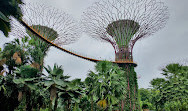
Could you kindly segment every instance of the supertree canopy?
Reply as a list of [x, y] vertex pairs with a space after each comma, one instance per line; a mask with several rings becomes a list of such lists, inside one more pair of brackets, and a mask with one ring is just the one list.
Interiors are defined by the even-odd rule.
[[138, 99], [138, 89], [136, 72], [134, 70], [135, 65], [131, 64], [127, 64], [133, 61], [133, 48], [136, 42], [137, 41], [142, 38], [147, 37], [151, 35], [159, 30], [164, 27], [169, 17], [168, 10], [164, 3], [157, 0], [102, 0], [95, 3], [84, 12], [82, 20], [83, 27], [85, 32], [91, 36], [99, 40], [110, 43], [115, 50], [115, 62], [121, 61], [125, 64], [119, 64], [125, 71], [125, 77], [128, 83], [127, 89], [127, 93], [121, 103], [121, 110], [131, 111], [136, 110], [140, 110]]
[[148, 36], [151, 35], [160, 29], [164, 27], [166, 23], [169, 16], [167, 8], [163, 3], [158, 1], [159, 0], [101, 0], [100, 2], [96, 2], [90, 7], [84, 13], [82, 21], [85, 32], [89, 34], [93, 37], [110, 43], [114, 47], [116, 56], [116, 61], [132, 60], [132, 54], [133, 46], [135, 45], [136, 41], [140, 39]]
[[[57, 9], [43, 5], [26, 3], [22, 8], [21, 6], [22, 12], [23, 10], [23, 15], [22, 19], [26, 22], [28, 26], [34, 30], [43, 37], [53, 43], [57, 45], [62, 47], [63, 46], [74, 42], [78, 40], [79, 36], [81, 33], [80, 28], [74, 19], [69, 15]], [[43, 67], [44, 58], [49, 49], [49, 47], [52, 45], [42, 40], [35, 34], [31, 31], [29, 30], [18, 21], [14, 19], [12, 19], [12, 29], [11, 34], [14, 36], [23, 38], [24, 37], [28, 37], [31, 39], [29, 43], [34, 44], [35, 50], [30, 51], [32, 58], [34, 62], [30, 64], [42, 71]], [[39, 57], [34, 55], [39, 54], [40, 52], [41, 56]]]
[[[76, 22], [71, 16], [66, 13], [62, 11], [48, 6], [42, 5], [37, 4], [25, 3], [25, 5], [21, 7], [23, 13], [23, 17], [22, 20], [25, 21], [25, 22], [42, 36], [59, 46], [67, 45], [75, 42], [80, 37], [80, 33], [81, 31], [78, 24]], [[14, 19], [13, 18], [12, 25], [12, 30], [11, 34], [17, 37], [32, 36], [30, 35], [36, 36], [30, 32], [23, 26], [17, 21]]]

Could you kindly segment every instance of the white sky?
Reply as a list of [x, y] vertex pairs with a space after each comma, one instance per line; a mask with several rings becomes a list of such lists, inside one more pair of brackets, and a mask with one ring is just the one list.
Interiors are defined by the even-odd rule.
[[[149, 87], [149, 83], [152, 79], [157, 77], [161, 77], [160, 72], [161, 67], [165, 65], [170, 62], [184, 62], [188, 57], [188, 36], [187, 38], [188, 30], [188, 10], [187, 3], [188, 5], [188, 0], [164, 0], [165, 4], [169, 7], [170, 14], [170, 18], [165, 28], [156, 33], [152, 36], [143, 39], [137, 42], [134, 48], [133, 53], [134, 61], [139, 65], [135, 68], [137, 75], [142, 77], [138, 80], [138, 84], [140, 88], [145, 88]], [[65, 72], [63, 73], [69, 75], [73, 78], [82, 78], [83, 81], [86, 76], [89, 70], [94, 70], [95, 63], [90, 62], [73, 56], [65, 53], [54, 48], [51, 48], [48, 55], [45, 59], [45, 65], [53, 66], [54, 63], [56, 63], [63, 66]], [[114, 49], [110, 44], [106, 43], [102, 43], [93, 39], [85, 34], [84, 33], [80, 40], [73, 44], [66, 46], [72, 49], [83, 54], [88, 55], [104, 58], [114, 58]], [[89, 5], [90, 7], [92, 3], [98, 0], [24, 0], [29, 1], [36, 2], [52, 6], [62, 10], [70, 14], [78, 20], [80, 19], [82, 14]], [[0, 47], [2, 47], [4, 43], [13, 39], [13, 37], [5, 38], [1, 32], [0, 33], [1, 38], [0, 43]]]

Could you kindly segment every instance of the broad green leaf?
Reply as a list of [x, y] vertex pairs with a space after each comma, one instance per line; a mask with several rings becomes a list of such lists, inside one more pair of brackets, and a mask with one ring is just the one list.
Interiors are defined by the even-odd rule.
[[25, 82], [23, 78], [18, 78], [20, 79], [15, 79], [12, 81], [16, 84], [25, 84]]
[[54, 84], [54, 82], [49, 80], [50, 81], [44, 81], [44, 85], [46, 86], [50, 86], [49, 87]]
[[4, 20], [5, 22], [9, 22], [9, 18], [7, 17], [0, 11], [0, 19]]
[[62, 80], [58, 79], [60, 80], [54, 80], [55, 84], [59, 85], [60, 86], [65, 86], [65, 84]]
[[36, 78], [25, 78], [27, 79], [22, 79], [27, 82], [32, 81], [38, 79]]
[[4, 34], [7, 38], [8, 36], [8, 32], [12, 31], [11, 30], [10, 23], [8, 22], [6, 22], [0, 19], [0, 29]]
[[38, 87], [34, 84], [29, 84], [31, 83], [27, 84], [28, 87], [33, 90], [37, 90]]

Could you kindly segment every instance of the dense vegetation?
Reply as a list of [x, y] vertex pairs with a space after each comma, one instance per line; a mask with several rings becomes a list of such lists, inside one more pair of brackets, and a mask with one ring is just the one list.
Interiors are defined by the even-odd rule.
[[[53, 67], [48, 66], [44, 68], [44, 58], [47, 54], [48, 50], [50, 46], [44, 43], [40, 40], [33, 37], [26, 37], [21, 39], [15, 39], [15, 40], [5, 44], [3, 49], [0, 53], [0, 99], [0, 108], [5, 111], [25, 111], [23, 110], [32, 111], [36, 110], [47, 111], [78, 111], [115, 110], [121, 110], [122, 106], [122, 101], [126, 100], [125, 96], [127, 93], [127, 82], [125, 78], [125, 70], [123, 70], [116, 65], [106, 61], [101, 62], [97, 63], [95, 68], [95, 72], [91, 71], [88, 73], [88, 77], [83, 82], [81, 79], [69, 80], [69, 76], [64, 75], [62, 66], [59, 66], [55, 63]], [[152, 88], [148, 89], [139, 88], [140, 104], [143, 109], [150, 109], [159, 111], [163, 110], [168, 111], [184, 111], [188, 109], [188, 89], [188, 80], [187, 82], [188, 74], [188, 66], [185, 66], [177, 64], [168, 64], [162, 71], [165, 78], [159, 78], [153, 79], [150, 83]], [[46, 70], [47, 74], [42, 73]]]
[[[0, 105], [1, 110], [5, 110], [9, 111], [16, 110], [55, 110], [70, 110], [68, 111], [77, 110], [107, 110], [118, 109], [123, 99], [126, 92], [126, 82], [123, 76], [123, 71], [118, 66], [106, 61], [96, 64], [96, 72], [90, 72], [84, 82], [79, 79], [71, 80], [73, 81], [68, 80], [69, 76], [64, 76], [62, 67], [55, 64], [53, 68], [49, 67], [44, 67], [44, 59], [47, 54], [50, 45], [37, 38], [36, 36], [27, 31], [29, 37], [25, 37], [21, 39], [15, 39], [14, 41], [5, 44], [3, 49], [0, 53], [0, 90], [1, 98]], [[10, 24], [10, 16], [14, 16], [18, 21], [22, 16], [19, 4], [23, 4], [21, 0], [7, 0], [9, 1], [2, 0], [1, 5], [0, 14], [1, 26], [0, 30], [3, 31], [4, 35], [8, 37], [8, 33], [11, 29]], [[52, 40], [56, 38], [56, 36], [52, 36], [47, 39]], [[43, 74], [44, 70], [45, 69], [48, 74]]]
[[162, 74], [163, 76], [164, 74], [165, 78], [158, 78], [154, 79], [150, 82], [151, 86], [151, 88], [149, 89], [142, 89], [144, 88], [139, 89], [141, 100], [141, 104], [142, 104], [150, 109], [156, 110], [159, 111], [163, 110], [168, 111], [187, 111], [188, 109], [188, 66], [184, 66], [179, 64], [170, 64], [161, 70], [163, 71]]
[[[49, 67], [51, 66], [43, 67], [44, 63], [43, 63], [45, 55], [47, 55], [47, 49], [51, 46], [45, 45], [39, 40], [32, 38], [26, 37], [21, 39], [15, 39], [14, 41], [5, 44], [3, 49], [0, 53], [0, 68], [1, 66], [0, 87], [1, 98], [0, 105], [1, 109], [9, 111], [15, 110], [20, 111], [25, 110], [29, 111], [34, 110], [63, 110], [67, 111], [78, 110], [87, 110], [85, 111], [94, 110], [112, 110], [119, 109], [121, 104], [121, 100], [123, 100], [126, 90], [127, 85], [123, 75], [124, 71], [122, 70], [116, 65], [106, 61], [100, 62], [96, 65], [96, 71], [94, 72], [90, 71], [87, 78], [82, 83], [80, 79], [77, 79], [70, 81], [68, 76], [64, 75], [62, 67], [55, 64], [53, 68]], [[43, 74], [43, 70], [46, 70], [47, 74]]]

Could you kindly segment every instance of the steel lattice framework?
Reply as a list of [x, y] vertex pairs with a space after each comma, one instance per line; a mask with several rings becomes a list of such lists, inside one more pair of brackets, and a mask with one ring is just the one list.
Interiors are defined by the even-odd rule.
[[90, 7], [87, 10], [84, 14], [82, 20], [84, 31], [93, 37], [102, 41], [108, 42], [114, 47], [116, 56], [116, 61], [119, 61], [132, 60], [132, 53], [133, 47], [138, 40], [142, 38], [147, 37], [151, 35], [159, 30], [164, 27], [169, 17], [169, 14], [167, 8], [164, 4], [165, 3], [158, 1], [160, 0], [101, 0], [100, 2], [96, 2]]
[[[42, 36], [50, 41], [55, 44], [59, 46], [67, 45], [73, 43], [79, 39], [81, 33], [81, 29], [77, 23], [78, 22], [71, 17], [71, 16], [64, 12], [54, 8], [48, 6], [36, 4], [26, 3], [28, 4], [24, 5], [21, 7], [23, 12], [23, 21], [25, 22], [32, 28]], [[12, 30], [11, 34], [17, 37], [32, 36], [28, 33], [28, 29], [27, 29], [17, 21], [14, 18], [12, 21]]]

